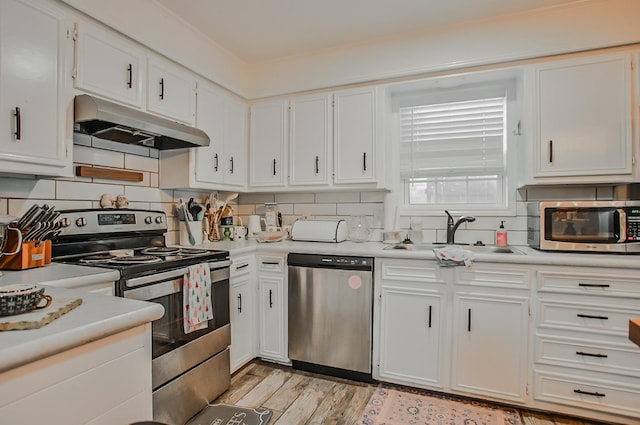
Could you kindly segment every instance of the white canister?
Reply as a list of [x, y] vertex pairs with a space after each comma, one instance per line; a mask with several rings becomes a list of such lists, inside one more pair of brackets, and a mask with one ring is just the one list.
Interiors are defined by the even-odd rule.
[[251, 240], [255, 239], [255, 234], [256, 234], [262, 231], [261, 226], [261, 217], [258, 215], [250, 215], [249, 218], [248, 231], [247, 238]]
[[202, 221], [187, 221], [189, 222], [179, 221], [179, 226], [180, 246], [193, 246], [189, 241], [189, 232], [186, 230], [188, 225], [195, 242], [193, 245], [199, 245], [203, 243], [203, 228]]
[[243, 226], [235, 226], [233, 229], [233, 240], [235, 241], [239, 241], [246, 240], [248, 231], [247, 227]]

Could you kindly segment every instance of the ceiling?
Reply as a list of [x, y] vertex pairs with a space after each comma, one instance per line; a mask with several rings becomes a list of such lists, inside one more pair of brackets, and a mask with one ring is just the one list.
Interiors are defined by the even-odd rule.
[[581, 2], [586, 0], [155, 0], [160, 4], [240, 59], [248, 63], [266, 61], [332, 47], [405, 37], [471, 21], [480, 20], [572, 3]]

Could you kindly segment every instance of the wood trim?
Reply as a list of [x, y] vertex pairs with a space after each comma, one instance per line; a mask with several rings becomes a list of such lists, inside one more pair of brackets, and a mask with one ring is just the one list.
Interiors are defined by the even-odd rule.
[[99, 178], [105, 179], [120, 180], [139, 182], [143, 181], [143, 173], [124, 170], [84, 166], [76, 166], [76, 176]]
[[637, 345], [640, 346], [640, 319], [630, 319], [629, 322], [629, 339]]

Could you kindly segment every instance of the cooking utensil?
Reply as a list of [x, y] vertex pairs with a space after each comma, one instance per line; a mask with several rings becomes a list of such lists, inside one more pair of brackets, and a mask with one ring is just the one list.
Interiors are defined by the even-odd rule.
[[[186, 222], [185, 225], [188, 234], [188, 238], [189, 242], [192, 246], [196, 244], [195, 238], [192, 232], [188, 222]], [[184, 215], [188, 218], [189, 213], [186, 210], [186, 208], [184, 204], [182, 204], [181, 207], [183, 210]], [[187, 220], [185, 221], [189, 221], [191, 220]]]
[[232, 193], [228, 193], [224, 201], [222, 208], [222, 211], [223, 213], [228, 203], [229, 202], [236, 199], [237, 198], [239, 194], [235, 192], [230, 192]]

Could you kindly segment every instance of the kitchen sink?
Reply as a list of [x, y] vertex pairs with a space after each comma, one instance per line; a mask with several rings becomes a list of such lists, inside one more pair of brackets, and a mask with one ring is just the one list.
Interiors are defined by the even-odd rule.
[[459, 244], [429, 243], [421, 243], [419, 244], [398, 244], [386, 249], [401, 249], [417, 251], [427, 251], [432, 250], [435, 248], [442, 248], [448, 246], [458, 247], [472, 252], [481, 253], [492, 253], [509, 254], [526, 255], [522, 251], [511, 246], [503, 247], [491, 245], [479, 245]]

